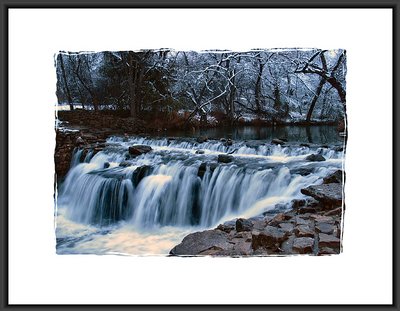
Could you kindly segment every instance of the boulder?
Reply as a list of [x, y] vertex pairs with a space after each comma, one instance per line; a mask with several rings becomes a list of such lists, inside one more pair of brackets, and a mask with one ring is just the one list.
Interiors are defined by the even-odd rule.
[[305, 206], [306, 202], [304, 199], [295, 199], [291, 201], [292, 207], [292, 208], [297, 209], [297, 208]]
[[197, 138], [197, 142], [199, 143], [203, 143], [208, 141], [208, 137], [204, 136], [200, 136]]
[[236, 223], [233, 219], [232, 221], [228, 221], [222, 224], [218, 225], [217, 229], [223, 231], [227, 233], [230, 233], [233, 229], [234, 231], [236, 227]]
[[283, 140], [279, 139], [274, 138], [276, 139], [272, 139], [271, 143], [277, 145], [284, 145], [285, 143]]
[[244, 240], [240, 240], [242, 241], [239, 241], [233, 245], [233, 250], [229, 252], [231, 256], [248, 256], [253, 254], [252, 243]]
[[297, 216], [296, 215], [295, 220], [296, 225], [310, 225], [311, 223], [311, 221], [307, 219], [305, 219], [299, 216]]
[[226, 154], [222, 154], [218, 155], [218, 162], [225, 163], [229, 163], [233, 161], [233, 156]]
[[314, 207], [316, 207], [320, 205], [320, 202], [319, 202], [315, 199], [311, 197], [309, 198], [307, 198], [305, 204], [305, 206]]
[[238, 232], [247, 231], [251, 231], [253, 227], [253, 223], [246, 219], [240, 218], [236, 220], [236, 231]]
[[312, 155], [308, 155], [305, 159], [306, 161], [315, 162], [325, 161], [326, 160], [322, 155], [318, 154], [310, 154]]
[[314, 238], [308, 237], [298, 237], [300, 238], [295, 238], [293, 242], [293, 251], [297, 252], [301, 254], [308, 254], [313, 252], [314, 240]]
[[334, 183], [342, 183], [344, 178], [342, 170], [338, 170], [333, 173], [327, 176], [323, 179], [323, 183], [325, 184]]
[[315, 207], [311, 206], [302, 206], [297, 209], [298, 214], [314, 213], [318, 210]]
[[203, 177], [207, 169], [207, 164], [208, 163], [204, 162], [202, 163], [201, 164], [199, 167], [197, 176], [198, 175], [201, 179]]
[[262, 231], [252, 231], [252, 247], [254, 251], [259, 248], [278, 249], [280, 244], [288, 238], [288, 233], [283, 230], [273, 226], [268, 226]]
[[206, 152], [203, 150], [199, 149], [195, 151], [195, 154], [203, 154]]
[[265, 220], [261, 219], [259, 220], [254, 220], [252, 221], [253, 227], [253, 229], [261, 231], [266, 227], [267, 223]]
[[296, 237], [294, 235], [290, 235], [288, 239], [283, 242], [280, 247], [281, 250], [283, 254], [293, 254], [293, 244]]
[[249, 231], [241, 231], [243, 232], [239, 232], [233, 233], [233, 236], [230, 242], [237, 243], [243, 240], [247, 242], [251, 242], [252, 240], [252, 233]]
[[292, 232], [294, 228], [294, 224], [292, 223], [287, 222], [283, 222], [278, 225], [280, 229], [281, 229], [286, 232], [290, 233]]
[[319, 246], [320, 248], [324, 247], [335, 248], [339, 248], [340, 246], [340, 239], [332, 235], [325, 234], [323, 233], [319, 233]]
[[339, 207], [337, 208], [336, 208], [325, 213], [324, 216], [330, 216], [341, 215], [342, 211], [342, 209], [343, 208]]
[[322, 223], [323, 221], [323, 223], [334, 224], [335, 220], [333, 217], [320, 215], [312, 215], [311, 217], [318, 223]]
[[136, 169], [133, 173], [132, 176], [132, 180], [134, 185], [137, 186], [142, 179], [148, 175], [151, 169], [151, 166], [145, 165], [144, 165], [137, 168]]
[[297, 237], [314, 237], [314, 231], [307, 225], [299, 225], [294, 229]]
[[320, 222], [322, 223], [317, 223], [316, 227], [315, 227], [317, 232], [322, 233], [328, 234], [332, 234], [336, 228], [337, 227], [333, 225], [328, 223]]
[[221, 248], [216, 246], [214, 246], [210, 247], [210, 248], [200, 252], [198, 255], [205, 256], [210, 255], [208, 256], [212, 256], [225, 255], [222, 252], [225, 250]]
[[181, 243], [173, 248], [170, 252], [171, 255], [179, 255], [194, 256], [211, 249], [214, 250], [218, 250], [218, 251], [231, 249], [232, 247], [230, 243], [228, 243], [228, 235], [226, 232], [219, 230], [206, 230], [208, 231], [197, 232], [190, 234], [183, 239]]
[[109, 168], [110, 167], [110, 163], [109, 162], [105, 162], [103, 166], [103, 168]]
[[301, 189], [301, 193], [310, 196], [319, 201], [323, 203], [331, 204], [335, 206], [342, 204], [342, 185], [337, 183], [332, 183], [330, 184], [315, 185], [305, 188]]
[[136, 156], [144, 154], [149, 152], [153, 150], [152, 149], [150, 146], [144, 145], [134, 145], [129, 147], [129, 154]]

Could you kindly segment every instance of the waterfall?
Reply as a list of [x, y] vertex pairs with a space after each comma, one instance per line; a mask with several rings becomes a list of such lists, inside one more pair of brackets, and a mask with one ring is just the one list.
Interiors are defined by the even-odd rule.
[[[201, 142], [160, 139], [132, 138], [126, 141], [121, 138], [113, 137], [107, 141], [107, 148], [96, 154], [89, 153], [81, 163], [82, 150], [75, 150], [70, 169], [60, 189], [58, 202], [66, 207], [65, 213], [68, 218], [79, 223], [101, 226], [105, 226], [122, 221], [127, 225], [142, 230], [164, 226], [187, 227], [212, 227], [225, 220], [244, 215], [249, 217], [259, 215], [275, 207], [277, 203], [286, 203], [295, 198], [302, 197], [300, 189], [309, 185], [322, 182], [323, 177], [341, 167], [343, 152], [317, 146], [285, 146], [261, 144], [253, 145], [235, 141], [230, 147], [219, 141]], [[145, 144], [154, 148], [151, 152], [135, 157], [129, 156], [128, 147], [135, 144]], [[326, 162], [306, 162], [305, 157], [312, 153], [319, 153], [326, 157]], [[231, 153], [234, 160], [230, 163], [217, 163], [217, 156], [222, 153]], [[308, 169], [311, 173], [302, 175], [296, 172], [299, 168]], [[204, 150], [201, 154], [195, 153], [199, 149]]]

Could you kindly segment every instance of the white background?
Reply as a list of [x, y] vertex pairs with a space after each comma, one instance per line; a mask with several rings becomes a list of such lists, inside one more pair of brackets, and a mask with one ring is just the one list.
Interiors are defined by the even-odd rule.
[[[96, 304], [169, 303], [281, 304], [306, 303], [391, 303], [392, 283], [392, 213], [392, 19], [391, 10], [279, 10], [275, 9], [239, 10], [38, 10], [12, 9], [9, 13], [9, 218], [9, 303], [92, 303]], [[253, 48], [281, 48], [288, 47], [345, 48], [348, 56], [347, 99], [349, 139], [346, 160], [347, 181], [345, 190], [347, 207], [344, 227], [344, 251], [340, 256], [271, 258], [181, 258], [78, 255], [56, 256], [53, 213], [54, 134], [55, 74], [53, 55], [59, 50], [78, 51], [121, 50], [165, 47], [187, 50], [216, 49], [246, 50]]]

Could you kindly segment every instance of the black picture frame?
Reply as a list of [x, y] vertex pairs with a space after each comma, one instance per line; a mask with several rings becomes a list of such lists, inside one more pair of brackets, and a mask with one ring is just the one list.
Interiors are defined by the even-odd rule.
[[[1, 123], [1, 156], [0, 173], [1, 179], [0, 196], [2, 204], [0, 213], [2, 234], [1, 239], [1, 276], [0, 309], [18, 310], [32, 307], [39, 309], [45, 308], [70, 310], [85, 309], [116, 309], [120, 308], [127, 309], [145, 309], [182, 308], [205, 309], [251, 308], [262, 309], [266, 308], [275, 309], [315, 308], [346, 309], [361, 309], [366, 308], [380, 310], [399, 310], [399, 297], [398, 284], [399, 276], [398, 263], [399, 241], [397, 225], [400, 221], [397, 209], [398, 201], [396, 192], [399, 173], [399, 168], [396, 162], [399, 154], [398, 132], [399, 128], [396, 122], [400, 118], [398, 105], [398, 83], [399, 69], [398, 54], [400, 50], [398, 37], [399, 31], [399, 19], [400, 9], [398, 0], [386, 0], [382, 1], [376, 0], [334, 0], [321, 1], [313, 0], [274, 0], [270, 1], [260, 0], [235, 1], [231, 0], [197, 0], [193, 1], [177, 0], [113, 0], [60, 0], [56, 2], [51, 0], [26, 1], [22, 0], [1, 0], [0, 6], [2, 23], [1, 40], [2, 44], [1, 59], [1, 83], [0, 87], [1, 101], [0, 109]], [[389, 305], [336, 305], [332, 306], [324, 305], [303, 305], [299, 306], [291, 305], [193, 305], [105, 305], [101, 306], [91, 305], [10, 305], [8, 299], [8, 207], [8, 180], [9, 176], [8, 163], [8, 147], [9, 143], [8, 114], [8, 10], [15, 8], [125, 8], [184, 8], [190, 8], [320, 8], [324, 9], [345, 8], [387, 8], [392, 9], [393, 15], [393, 125], [393, 220], [393, 303]]]

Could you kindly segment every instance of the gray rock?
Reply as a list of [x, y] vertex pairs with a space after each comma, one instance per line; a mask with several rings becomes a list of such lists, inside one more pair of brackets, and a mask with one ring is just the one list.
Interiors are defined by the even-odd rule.
[[253, 254], [252, 243], [247, 241], [241, 240], [243, 241], [240, 241], [233, 246], [233, 250], [229, 252], [232, 253], [229, 255], [248, 256]]
[[278, 225], [280, 229], [281, 228], [284, 231], [290, 233], [292, 232], [294, 228], [294, 224], [292, 223], [287, 222], [283, 222]]
[[232, 248], [232, 245], [228, 243], [228, 234], [220, 230], [206, 230], [208, 231], [197, 232], [190, 234], [184, 238], [182, 242], [178, 245], [173, 248], [170, 252], [171, 255], [197, 255], [201, 253], [211, 249], [220, 251], [221, 250], [227, 250]]
[[305, 206], [306, 202], [306, 200], [302, 199], [295, 199], [291, 201], [292, 204], [292, 208], [296, 209], [300, 207]]
[[321, 223], [317, 223], [316, 227], [316, 231], [320, 233], [331, 234], [333, 233], [336, 227], [334, 225], [327, 223], [323, 223], [323, 222]]
[[323, 233], [319, 233], [319, 246], [320, 248], [324, 247], [335, 248], [339, 248], [340, 246], [340, 239], [332, 235], [325, 234]]
[[314, 213], [316, 212], [316, 208], [311, 206], [302, 206], [297, 209], [298, 214]]
[[333, 173], [327, 176], [323, 179], [323, 183], [325, 184], [334, 183], [342, 183], [343, 181], [343, 172], [342, 170], [338, 170]]
[[310, 155], [305, 158], [306, 161], [317, 162], [323, 161], [327, 160], [321, 155], [319, 154], [312, 154]]
[[199, 149], [195, 151], [195, 154], [203, 154], [206, 152], [203, 150]]
[[324, 215], [327, 216], [341, 215], [342, 211], [342, 209], [343, 208], [339, 207], [337, 208], [336, 208], [325, 213]]
[[301, 254], [308, 254], [313, 252], [314, 240], [314, 238], [308, 237], [298, 237], [300, 238], [295, 238], [293, 242], [293, 251], [295, 251]]
[[229, 163], [233, 161], [233, 156], [231, 155], [225, 154], [221, 154], [219, 155], [218, 156], [218, 162], [225, 163]]
[[150, 146], [144, 145], [134, 145], [129, 147], [129, 154], [136, 156], [144, 154], [149, 152], [153, 150], [152, 149]]
[[311, 221], [309, 220], [307, 220], [299, 216], [297, 216], [296, 215], [295, 220], [296, 225], [310, 225]]
[[305, 205], [311, 207], [318, 207], [320, 204], [320, 202], [319, 202], [315, 199], [311, 197], [309, 198], [307, 198], [306, 201]]
[[323, 203], [332, 204], [336, 206], [342, 204], [342, 185], [337, 183], [332, 183], [330, 184], [314, 185], [300, 190], [302, 194], [308, 195]]
[[314, 237], [314, 231], [307, 225], [300, 225], [296, 226], [295, 230], [294, 230], [297, 237]]
[[234, 220], [230, 221], [228, 221], [222, 224], [218, 225], [217, 229], [223, 231], [227, 233], [229, 233], [233, 230], [235, 230], [236, 226], [236, 221]]
[[282, 243], [280, 248], [281, 248], [282, 253], [287, 254], [293, 254], [293, 246], [294, 240], [297, 238], [293, 235], [291, 235], [287, 240]]
[[236, 231], [238, 232], [247, 231], [251, 231], [253, 227], [253, 223], [246, 219], [240, 218], [236, 220]]
[[335, 219], [334, 218], [330, 216], [316, 215], [312, 215], [311, 217], [318, 223], [322, 223], [322, 222], [324, 223], [333, 224], [335, 223]]
[[259, 220], [252, 220], [253, 225], [253, 229], [261, 231], [266, 227], [267, 223], [265, 220], [261, 219]]
[[253, 250], [255, 250], [259, 248], [262, 248], [277, 249], [281, 243], [287, 239], [288, 235], [288, 233], [283, 230], [276, 227], [271, 226], [267, 226], [264, 230], [259, 232], [257, 231], [253, 231], [252, 234], [252, 246]]

